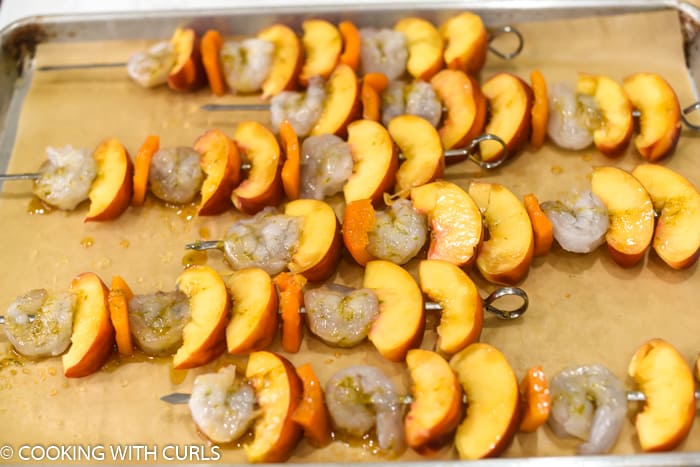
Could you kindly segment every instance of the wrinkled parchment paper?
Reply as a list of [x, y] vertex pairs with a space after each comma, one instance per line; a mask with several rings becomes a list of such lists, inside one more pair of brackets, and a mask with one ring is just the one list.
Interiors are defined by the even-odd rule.
[[[569, 365], [603, 363], [632, 387], [625, 370], [636, 348], [655, 336], [670, 341], [690, 363], [700, 350], [700, 317], [697, 266], [685, 271], [672, 271], [653, 252], [637, 266], [626, 271], [613, 262], [604, 247], [589, 255], [572, 255], [555, 246], [548, 256], [536, 259], [522, 287], [529, 293], [531, 308], [520, 321], [503, 322], [487, 315], [481, 339], [503, 351], [520, 379], [528, 367], [539, 364], [550, 375]], [[150, 198], [143, 208], [131, 208], [115, 222], [82, 223], [88, 207], [84, 205], [73, 212], [30, 216], [31, 182], [6, 183], [0, 202], [3, 223], [0, 238], [4, 266], [0, 270], [0, 310], [4, 310], [15, 296], [32, 288], [65, 289], [76, 274], [94, 270], [108, 283], [114, 274], [122, 274], [136, 294], [171, 289], [183, 268], [184, 244], [199, 238], [218, 239], [237, 215], [232, 212], [213, 218], [196, 218], [193, 208], [169, 209]], [[105, 369], [85, 378], [70, 380], [63, 377], [60, 358], [4, 366], [0, 371], [0, 439], [15, 446], [25, 443], [100, 445], [201, 445], [210, 450], [195, 428], [186, 406], [169, 406], [157, 398], [172, 391], [189, 392], [195, 376], [233, 362], [243, 368], [245, 359], [225, 356], [210, 365], [188, 372], [171, 370], [168, 360], [119, 359], [115, 356]], [[231, 135], [237, 123], [252, 118], [269, 124], [267, 112], [235, 113], [207, 113], [197, 110], [200, 103], [256, 101], [256, 98], [214, 97], [207, 90], [183, 96], [166, 89], [144, 90], [128, 80], [123, 69], [110, 69], [37, 73], [24, 105], [9, 172], [34, 172], [45, 158], [44, 147], [70, 144], [93, 149], [105, 137], [118, 137], [133, 155], [148, 134], [159, 134], [162, 146], [189, 145], [208, 128], [217, 127]], [[521, 56], [509, 63], [489, 55], [482, 79], [498, 71], [512, 71], [528, 81], [531, 69], [540, 68], [549, 83], [559, 80], [575, 81], [577, 71], [606, 74], [617, 80], [635, 72], [656, 72], [665, 77], [676, 91], [682, 105], [695, 100], [684, 64], [679, 22], [674, 12], [519, 25], [527, 43]], [[572, 189], [588, 189], [591, 167], [612, 164], [628, 170], [642, 162], [632, 146], [619, 159], [608, 159], [593, 149], [576, 152], [561, 151], [548, 143], [540, 151], [525, 150], [498, 171], [486, 173], [466, 162], [448, 167], [444, 177], [465, 187], [474, 178], [502, 183], [520, 197], [532, 191], [542, 201], [558, 198]], [[405, 366], [384, 361], [369, 343], [347, 351], [328, 347], [307, 334], [300, 353], [286, 356], [296, 365], [310, 362], [323, 383], [338, 369], [357, 363], [377, 365], [390, 374], [404, 392], [410, 387]], [[123, 60], [148, 43], [140, 41], [41, 45], [36, 56], [37, 64]], [[557, 439], [546, 426], [531, 434], [518, 434], [504, 456], [572, 455], [580, 441]], [[303, 440], [294, 451], [292, 461], [381, 460], [368, 444], [335, 442], [323, 449], [313, 449]], [[684, 130], [674, 156], [662, 162], [700, 186], [700, 139]], [[632, 423], [637, 406], [630, 404], [628, 420], [614, 450], [615, 454], [640, 452]], [[360, 286], [363, 271], [346, 256], [333, 281]], [[234, 446], [222, 450], [224, 462], [245, 462], [244, 452]], [[700, 450], [700, 428], [697, 423], [681, 450]], [[428, 348], [435, 343], [435, 315], [430, 317], [423, 345]], [[208, 263], [219, 270], [227, 271], [220, 254], [210, 253]], [[469, 271], [484, 295], [496, 288]], [[441, 458], [454, 458], [457, 454], [450, 445], [437, 455]], [[409, 449], [401, 459], [422, 459]], [[343, 203], [334, 198], [333, 206], [340, 216]], [[415, 275], [417, 260], [407, 267]]]

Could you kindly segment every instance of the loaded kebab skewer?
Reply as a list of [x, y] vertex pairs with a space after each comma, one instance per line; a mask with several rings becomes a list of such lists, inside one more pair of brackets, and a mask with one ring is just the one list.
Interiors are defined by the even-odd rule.
[[[109, 291], [96, 274], [86, 273], [75, 278], [68, 292], [50, 293], [44, 289], [33, 290], [19, 297], [11, 304], [3, 318], [5, 334], [20, 354], [36, 358], [63, 354], [64, 372], [69, 377], [85, 376], [99, 369], [108, 358], [115, 340], [121, 354], [132, 355], [134, 342], [145, 354], [156, 356], [175, 354], [173, 364], [175, 368], [191, 368], [205, 364], [219, 356], [226, 348], [230, 354], [241, 355], [268, 347], [276, 335], [279, 309], [281, 313], [283, 349], [297, 353], [303, 336], [301, 313], [305, 316], [310, 331], [326, 343], [338, 347], [353, 347], [368, 338], [385, 358], [401, 362], [409, 348], [414, 347], [422, 340], [425, 323], [425, 310], [441, 311], [445, 325], [437, 328], [442, 340], [436, 345], [441, 351], [453, 353], [479, 338], [485, 310], [503, 319], [516, 319], [527, 310], [528, 296], [520, 289], [509, 287], [497, 289], [484, 300], [465, 272], [447, 262], [425, 261], [422, 267], [421, 286], [401, 267], [385, 261], [373, 261], [367, 265], [362, 290], [333, 284], [304, 290], [307, 279], [302, 275], [283, 273], [274, 279], [260, 268], [247, 268], [234, 272], [225, 279], [208, 266], [194, 266], [185, 270], [178, 279], [176, 291], [135, 296], [122, 278], [116, 276]], [[517, 296], [522, 303], [508, 310], [499, 308], [495, 303], [509, 296]], [[403, 323], [401, 334], [390, 330], [397, 322]], [[437, 301], [424, 304], [423, 293]], [[444, 279], [457, 281], [446, 289]]]
[[[533, 432], [547, 421], [557, 437], [573, 436], [585, 441], [576, 451], [580, 454], [602, 454], [610, 451], [618, 438], [627, 413], [627, 402], [645, 402], [644, 408], [634, 422], [643, 451], [671, 450], [687, 436], [693, 423], [700, 391], [694, 391], [693, 374], [681, 355], [668, 342], [653, 338], [636, 351], [627, 371], [641, 390], [626, 392], [623, 382], [601, 364], [565, 368], [552, 378], [551, 386], [540, 367], [529, 368], [519, 387], [514, 373], [504, 355], [488, 344], [473, 343], [447, 360], [438, 353], [414, 348], [407, 353], [406, 363], [412, 380], [410, 396], [401, 396], [394, 383], [378, 368], [363, 365], [340, 369], [325, 383], [325, 395], [309, 364], [295, 370], [283, 356], [268, 352], [254, 352], [250, 357], [244, 378], [236, 378], [234, 367], [223, 368], [216, 374], [201, 375], [195, 380], [192, 394], [174, 393], [160, 398], [171, 404], [188, 403], [197, 428], [215, 442], [224, 443], [236, 440], [254, 423], [253, 441], [243, 446], [250, 462], [285, 460], [304, 429], [305, 438], [314, 446], [323, 447], [331, 441], [331, 434], [364, 437], [374, 428], [381, 452], [398, 455], [407, 445], [426, 456], [441, 448], [453, 436], [460, 459], [476, 459], [495, 456], [508, 447], [516, 431]], [[276, 388], [260, 385], [261, 368], [273, 368], [281, 365], [288, 369]], [[286, 424], [296, 425], [297, 435], [294, 440], [280, 439], [280, 432]], [[274, 407], [264, 401], [280, 399], [285, 401]], [[695, 364], [696, 377], [700, 379], [699, 360]], [[404, 407], [410, 403], [410, 409], [404, 418]], [[466, 402], [467, 408], [463, 416], [461, 406]], [[277, 417], [277, 423], [271, 423], [272, 413]]]

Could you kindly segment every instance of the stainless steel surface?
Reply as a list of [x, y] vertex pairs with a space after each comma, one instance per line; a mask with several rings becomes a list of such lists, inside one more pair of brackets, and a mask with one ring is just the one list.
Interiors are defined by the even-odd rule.
[[[3, 46], [0, 64], [0, 172], [4, 171], [11, 153], [22, 103], [33, 74], [31, 50], [32, 41], [78, 41], [169, 37], [175, 27], [187, 23], [200, 32], [211, 27], [219, 29], [224, 34], [252, 34], [264, 26], [276, 21], [282, 21], [297, 28], [306, 17], [322, 16], [332, 21], [351, 20], [365, 26], [383, 26], [392, 24], [403, 15], [419, 15], [438, 24], [458, 11], [471, 10], [481, 15], [487, 26], [494, 27], [498, 25], [595, 15], [605, 15], [671, 9], [676, 10], [697, 27], [700, 22], [700, 9], [691, 4], [676, 0], [620, 0], [613, 2], [602, 0], [487, 0], [444, 1], [410, 0], [394, 5], [370, 5], [354, 3], [350, 0], [337, 0], [333, 5], [311, 6], [269, 6], [262, 11], [256, 6], [214, 10], [209, 9], [167, 13], [103, 14], [33, 17], [16, 22], [0, 31], [0, 42]], [[567, 465], [590, 466], [673, 466], [700, 465], [700, 452], [670, 452], [670, 453], [611, 456], [582, 456], [506, 459], [492, 459], [468, 462], [473, 467], [508, 465], [556, 467]], [[689, 73], [697, 91], [700, 80], [700, 33], [688, 39], [686, 46]], [[462, 465], [461, 461], [446, 461], [432, 462], [428, 460], [418, 463], [378, 462], [377, 467], [411, 467], [417, 465], [440, 467]], [[340, 467], [349, 464], [325, 464]]]

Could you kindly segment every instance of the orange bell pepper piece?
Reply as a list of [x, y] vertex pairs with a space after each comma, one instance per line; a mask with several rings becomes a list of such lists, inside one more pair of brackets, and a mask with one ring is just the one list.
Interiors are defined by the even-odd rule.
[[534, 102], [531, 111], [531, 136], [530, 140], [531, 144], [535, 149], [539, 149], [545, 141], [548, 123], [549, 112], [547, 88], [545, 80], [542, 74], [538, 69], [531, 72], [530, 79], [534, 97]]
[[553, 236], [552, 225], [550, 221], [542, 210], [537, 199], [534, 194], [529, 194], [524, 197], [524, 202], [526, 210], [530, 218], [533, 229], [534, 237], [534, 256], [541, 256], [546, 255], [550, 250], [553, 240]]
[[310, 364], [306, 364], [297, 368], [296, 371], [303, 384], [303, 388], [302, 399], [292, 415], [292, 419], [304, 429], [304, 435], [312, 445], [319, 447], [327, 445], [331, 441], [330, 432], [329, 416], [324, 400], [324, 396], [322, 388]]
[[295, 353], [299, 350], [303, 334], [303, 323], [301, 318], [300, 309], [304, 305], [303, 288], [308, 280], [300, 274], [292, 274], [284, 272], [273, 278], [274, 284], [279, 288], [279, 308], [281, 312], [282, 328], [282, 347], [286, 352]]
[[529, 368], [520, 384], [522, 415], [520, 427], [520, 431], [529, 432], [534, 432], [536, 429], [547, 421], [551, 407], [551, 399], [550, 392], [546, 378], [541, 367], [537, 366]]
[[217, 30], [207, 30], [200, 42], [200, 51], [205, 72], [211, 89], [214, 94], [218, 96], [225, 94], [227, 86], [222, 72], [220, 60], [220, 51], [223, 44], [223, 40], [220, 34]]
[[343, 220], [343, 240], [346, 247], [352, 256], [359, 265], [363, 266], [375, 258], [366, 250], [369, 243], [368, 233], [373, 230], [375, 219], [375, 211], [371, 199], [364, 199], [350, 202], [346, 207]]
[[339, 58], [340, 62], [349, 66], [356, 71], [359, 65], [360, 53], [360, 44], [361, 38], [358, 30], [352, 22], [344, 21], [337, 26], [343, 40], [343, 50]]
[[388, 86], [388, 80], [385, 75], [378, 73], [369, 73], [363, 78], [361, 92], [361, 98], [363, 115], [363, 119], [376, 121], [380, 121], [381, 117], [381, 92]]
[[284, 119], [280, 125], [280, 134], [286, 156], [281, 172], [281, 176], [283, 187], [285, 194], [290, 201], [295, 200], [299, 198], [300, 182], [300, 152], [299, 141], [294, 129], [288, 120]]
[[150, 167], [150, 163], [153, 156], [159, 149], [159, 137], [155, 135], [149, 135], [144, 143], [139, 150], [135, 158], [134, 165], [133, 186], [132, 205], [137, 206], [141, 206], [144, 202], [147, 189]]
[[117, 275], [112, 278], [111, 288], [108, 295], [108, 299], [110, 318], [115, 331], [115, 338], [120, 355], [129, 356], [133, 354], [133, 344], [128, 317], [128, 303], [133, 297], [133, 293], [123, 278]]

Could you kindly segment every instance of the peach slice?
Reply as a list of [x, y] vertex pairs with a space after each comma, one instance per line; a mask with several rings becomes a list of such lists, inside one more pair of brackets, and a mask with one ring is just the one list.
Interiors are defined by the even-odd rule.
[[287, 267], [291, 273], [300, 273], [310, 281], [323, 281], [333, 274], [341, 256], [341, 242], [340, 225], [332, 208], [326, 202], [308, 199], [302, 199], [289, 202], [285, 208], [285, 214], [291, 216], [298, 216], [303, 218], [302, 232], [298, 247]]
[[488, 281], [500, 284], [512, 285], [522, 280], [527, 273], [533, 257], [534, 249], [534, 236], [531, 222], [524, 205], [512, 192], [502, 185], [482, 182], [471, 182], [469, 189], [469, 194], [474, 200], [483, 214], [485, 223], [489, 233], [489, 239], [483, 242], [476, 260], [477, 267], [481, 273]]
[[207, 131], [195, 141], [193, 149], [201, 154], [201, 167], [206, 176], [201, 189], [201, 202], [198, 214], [202, 216], [211, 215], [217, 215], [228, 209], [231, 205], [231, 194], [234, 188], [238, 185], [240, 177], [240, 158], [237, 147], [233, 141], [217, 128]]
[[302, 41], [305, 59], [299, 77], [300, 82], [305, 85], [312, 76], [318, 75], [326, 79], [333, 71], [338, 63], [342, 48], [342, 39], [339, 31], [334, 25], [327, 21], [319, 19], [309, 19], [302, 22], [302, 31], [303, 29]]
[[371, 199], [376, 203], [380, 201], [384, 192], [390, 191], [394, 184], [398, 165], [398, 157], [395, 146], [389, 133], [380, 123], [369, 120], [360, 120], [352, 123], [348, 128], [348, 139], [354, 163], [353, 172], [343, 189], [346, 203], [362, 199]]
[[104, 221], [118, 218], [128, 207], [132, 198], [133, 186], [133, 164], [124, 146], [117, 139], [107, 139], [98, 146], [93, 154], [97, 168], [97, 174], [89, 192], [90, 206], [85, 221]]
[[692, 373], [688, 365], [675, 348], [661, 339], [653, 339], [640, 347], [633, 356], [628, 368], [628, 373], [646, 396], [646, 401], [643, 411], [636, 416], [635, 425], [641, 446], [644, 451], [663, 451], [672, 449], [685, 439], [690, 430], [695, 416], [696, 406], [694, 395], [694, 383]]
[[478, 15], [469, 12], [465, 12], [449, 19], [440, 26], [439, 30], [446, 43], [444, 51], [444, 61], [449, 69], [461, 70], [471, 75], [479, 74], [485, 62], [488, 43], [488, 36], [482, 20]]
[[599, 167], [594, 169], [591, 180], [592, 192], [601, 199], [607, 208], [610, 220], [610, 227], [606, 235], [606, 240], [609, 252], [614, 261], [624, 267], [631, 267], [642, 259], [651, 242], [654, 231], [654, 207], [649, 195], [641, 183], [629, 173], [616, 167]]
[[421, 289], [426, 296], [440, 304], [442, 308], [440, 323], [437, 328], [439, 338], [435, 349], [443, 355], [452, 355], [479, 339], [483, 323], [483, 303], [478, 290], [475, 285], [466, 273], [456, 265], [442, 260], [422, 260], [419, 266], [419, 278]]
[[640, 133], [634, 140], [635, 146], [643, 158], [650, 161], [654, 161], [672, 153], [674, 150], [681, 132], [681, 118], [680, 105], [676, 94], [667, 82], [658, 75], [650, 73], [639, 73], [624, 79], [623, 88], [633, 106], [642, 113], [639, 121]]
[[342, 225], [342, 230], [343, 242], [353, 258], [360, 266], [365, 266], [367, 262], [375, 259], [369, 252], [367, 248], [369, 244], [369, 233], [374, 229], [375, 217], [375, 210], [370, 199], [354, 200], [347, 204], [344, 213]]
[[408, 350], [419, 345], [422, 339], [425, 321], [424, 316], [423, 299], [421, 291], [413, 277], [404, 269], [393, 263], [381, 260], [367, 262], [363, 283], [363, 288], [371, 289], [375, 292], [379, 301], [379, 315], [372, 325], [368, 337], [382, 356], [389, 360], [398, 362], [404, 359]]
[[243, 151], [245, 157], [250, 161], [251, 167], [247, 177], [238, 187], [234, 189], [231, 198], [236, 208], [248, 214], [254, 214], [267, 206], [275, 206], [281, 201], [283, 190], [281, 179], [281, 160], [280, 147], [274, 134], [259, 122], [247, 121], [239, 124], [234, 133], [234, 140], [239, 149]]
[[461, 417], [462, 397], [462, 391], [456, 376], [445, 359], [436, 353], [431, 351], [420, 349], [412, 349], [407, 353], [406, 362], [411, 376], [413, 401], [405, 420], [405, 435], [407, 444], [420, 453], [430, 453], [433, 448], [447, 441], [447, 437], [458, 425]]
[[461, 71], [453, 70], [442, 70], [434, 76], [430, 82], [438, 97], [447, 110], [443, 119], [443, 125], [438, 129], [444, 148], [449, 149], [463, 146], [469, 142], [481, 133], [485, 125], [487, 106], [486, 100], [477, 82], [472, 78]]
[[67, 353], [62, 356], [62, 361], [65, 377], [82, 377], [94, 373], [107, 361], [113, 349], [114, 341], [114, 329], [110, 319], [108, 299], [109, 292], [106, 286], [95, 273], [83, 273], [72, 280], [70, 290], [76, 297], [73, 320], [73, 331], [71, 337], [71, 345]]
[[396, 174], [396, 189], [399, 193], [417, 186], [423, 185], [441, 177], [444, 171], [445, 158], [441, 140], [437, 130], [425, 119], [412, 115], [401, 115], [394, 118], [389, 122], [388, 129], [389, 133], [403, 155], [405, 159]]
[[244, 445], [244, 450], [250, 462], [279, 462], [284, 460], [300, 439], [302, 432], [301, 428], [292, 418], [301, 398], [302, 392], [302, 384], [291, 363], [284, 357], [275, 353], [264, 351], [258, 351], [250, 355], [246, 369], [246, 377], [253, 386], [261, 415], [256, 420], [254, 428], [254, 440], [249, 444]]
[[169, 87], [176, 91], [187, 91], [196, 89], [205, 83], [206, 76], [201, 59], [198, 36], [192, 28], [177, 28], [170, 40], [175, 50], [176, 56], [176, 62], [168, 76], [167, 82]]
[[450, 366], [457, 374], [458, 380], [467, 396], [468, 404], [465, 418], [458, 428], [455, 437], [455, 443], [460, 459], [476, 459], [495, 456], [504, 450], [511, 441], [518, 424], [519, 394], [518, 383], [514, 373], [504, 355], [494, 347], [484, 343], [474, 343], [450, 358]]
[[259, 268], [246, 268], [234, 272], [227, 280], [227, 285], [233, 301], [232, 316], [225, 332], [228, 352], [232, 354], [245, 354], [268, 347], [274, 338], [278, 322], [278, 299], [276, 291], [270, 276], [263, 270]]
[[431, 239], [428, 254], [428, 259], [441, 259], [460, 266], [470, 265], [476, 256], [477, 249], [481, 243], [483, 235], [482, 217], [478, 207], [472, 198], [460, 187], [450, 182], [441, 180], [411, 189], [411, 199], [414, 208], [419, 212], [427, 215], [431, 232]]
[[443, 57], [444, 41], [437, 29], [428, 21], [421, 18], [413, 17], [408, 17], [400, 20], [395, 24], [394, 29], [404, 34], [407, 40], [408, 56], [408, 60], [406, 66], [410, 75], [417, 79], [428, 80], [439, 71], [443, 68]]
[[217, 272], [208, 266], [192, 266], [181, 273], [176, 282], [177, 289], [189, 298], [190, 321], [183, 327], [183, 343], [174, 356], [173, 361], [173, 367], [177, 369], [188, 369], [203, 365], [213, 360], [223, 353], [225, 349], [225, 333], [229, 318], [230, 306], [230, 299], [225, 284]]
[[295, 88], [297, 79], [303, 63], [303, 47], [300, 40], [292, 29], [285, 25], [281, 24], [275, 24], [261, 30], [257, 35], [258, 39], [266, 40], [274, 44], [274, 52], [273, 56], [272, 67], [268, 76], [262, 84], [262, 98], [265, 99], [276, 95], [285, 90], [291, 90]]
[[335, 134], [342, 137], [346, 134], [348, 125], [360, 114], [360, 86], [354, 70], [346, 64], [340, 64], [334, 70], [325, 86], [327, 94], [325, 98], [321, 115], [311, 131], [310, 135]]
[[603, 121], [600, 127], [593, 131], [593, 139], [596, 146], [602, 153], [608, 156], [616, 156], [625, 150], [631, 138], [634, 125], [631, 104], [622, 87], [613, 80], [605, 76], [580, 73], [578, 78], [577, 85], [577, 93], [592, 96], [601, 112]]
[[654, 249], [662, 260], [675, 269], [682, 269], [692, 266], [697, 260], [700, 255], [700, 194], [694, 186], [681, 175], [665, 167], [653, 164], [641, 164], [632, 171], [632, 175], [639, 180], [649, 194], [656, 212], [660, 212], [652, 243]]
[[[516, 76], [509, 73], [498, 73], [485, 82], [481, 88], [487, 100], [491, 119], [487, 122], [484, 132], [494, 134], [499, 137], [505, 142], [510, 156], [518, 151], [529, 139], [531, 127], [532, 107], [534, 99], [532, 91], [528, 84]], [[480, 143], [480, 150], [481, 158], [485, 161], [492, 161], [497, 159], [501, 156], [503, 149], [502, 145], [496, 141], [491, 140]]]

